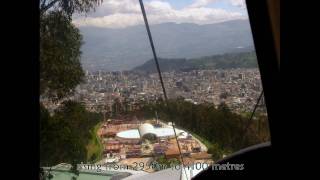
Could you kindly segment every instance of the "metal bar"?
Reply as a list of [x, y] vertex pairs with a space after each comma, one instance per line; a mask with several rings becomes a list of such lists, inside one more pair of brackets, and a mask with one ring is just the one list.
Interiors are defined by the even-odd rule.
[[[168, 100], [166, 92], [163, 81], [160, 68], [159, 65], [157, 56], [155, 50], [151, 33], [148, 22], [145, 10], [143, 3], [143, 0], [139, 0], [141, 9], [143, 15], [144, 21], [148, 35], [150, 43], [152, 49], [153, 55], [156, 65], [159, 77], [163, 92], [165, 100], [165, 102], [167, 106], [168, 109]], [[175, 137], [179, 151], [180, 156], [182, 163], [182, 167], [186, 175], [187, 180], [188, 178], [188, 176], [184, 167], [184, 163], [183, 158], [177, 136], [174, 123], [172, 121], [172, 126], [174, 131]]]

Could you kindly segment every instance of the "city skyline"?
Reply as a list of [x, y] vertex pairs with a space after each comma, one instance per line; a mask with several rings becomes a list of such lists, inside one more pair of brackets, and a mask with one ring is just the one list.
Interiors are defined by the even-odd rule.
[[[184, 72], [178, 72], [174, 71], [162, 73], [166, 90], [168, 94], [169, 99], [183, 98], [184, 100], [194, 104], [211, 103], [217, 106], [223, 102], [230, 107], [232, 111], [237, 113], [250, 112], [262, 90], [259, 68], [232, 68], [234, 69], [195, 70]], [[150, 102], [154, 102], [163, 96], [157, 73], [146, 73], [131, 71], [126, 71], [110, 72], [99, 71], [95, 72], [86, 72], [85, 83], [80, 84], [75, 90], [74, 95], [67, 98], [84, 103], [89, 111], [99, 112], [103, 109], [104, 112], [112, 113], [112, 107], [117, 100], [130, 111], [136, 110], [140, 105], [140, 101]], [[50, 104], [52, 108], [57, 107], [57, 105]]]

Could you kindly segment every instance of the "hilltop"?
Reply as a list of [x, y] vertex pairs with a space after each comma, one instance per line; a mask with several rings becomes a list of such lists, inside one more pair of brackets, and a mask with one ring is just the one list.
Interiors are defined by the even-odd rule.
[[[200, 69], [219, 69], [242, 68], [254, 68], [258, 67], [257, 62], [255, 51], [250, 52], [234, 53], [230, 53], [219, 55], [207, 56], [199, 58], [185, 59], [169, 59], [159, 58], [160, 68], [162, 72], [171, 71], [184, 71]], [[153, 73], [156, 72], [155, 62], [152, 58], [145, 63], [132, 69], [135, 71], [141, 71]]]

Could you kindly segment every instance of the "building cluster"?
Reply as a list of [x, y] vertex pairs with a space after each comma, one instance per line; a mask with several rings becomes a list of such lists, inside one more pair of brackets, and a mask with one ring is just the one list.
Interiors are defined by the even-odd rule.
[[[133, 120], [129, 120], [109, 119], [101, 125], [101, 127], [98, 132], [98, 136], [102, 139], [104, 160], [102, 163], [118, 163], [120, 164], [129, 160], [127, 159], [136, 158], [136, 159], [143, 158], [152, 158], [162, 156], [164, 156], [169, 159], [173, 158], [180, 159], [180, 154], [176, 140], [174, 134], [169, 135], [159, 136], [154, 139], [150, 136], [148, 136], [152, 131], [148, 131], [148, 126], [153, 126], [159, 128], [157, 129], [163, 128], [165, 129], [171, 126], [156, 120], [147, 120], [143, 121]], [[178, 140], [181, 150], [182, 155], [188, 159], [194, 161], [199, 160], [198, 156], [201, 156], [201, 159], [210, 159], [210, 155], [206, 153], [206, 147], [201, 147], [199, 141], [189, 134], [178, 135]], [[129, 132], [133, 130], [141, 129], [145, 129], [146, 133], [140, 133], [139, 137], [134, 138], [134, 135], [129, 134], [125, 137], [119, 135], [119, 133], [124, 132]], [[186, 133], [185, 131], [182, 132]]]
[[[200, 70], [196, 70], [184, 72], [162, 72], [165, 87], [169, 98], [184, 98], [184, 100], [195, 104], [204, 103], [213, 103], [217, 105], [224, 102], [233, 110], [237, 112], [251, 111], [262, 89], [259, 70], [257, 68], [249, 69], [236, 69], [232, 69]], [[85, 82], [77, 87], [74, 94], [71, 98], [85, 103], [87, 110], [100, 112], [117, 113], [117, 111], [129, 111], [138, 109], [142, 101], [147, 102], [153, 102], [158, 99], [163, 97], [163, 94], [159, 78], [157, 73], [147, 73], [130, 71], [116, 72], [99, 72], [91, 73], [87, 72], [85, 78]]]

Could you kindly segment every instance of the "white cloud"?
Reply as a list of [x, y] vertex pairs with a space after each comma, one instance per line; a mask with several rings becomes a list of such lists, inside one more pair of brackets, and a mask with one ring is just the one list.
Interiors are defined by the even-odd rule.
[[246, 8], [245, 0], [230, 0], [231, 5], [236, 6], [240, 8]]
[[119, 13], [115, 13], [107, 16], [99, 17], [86, 17], [88, 18], [74, 20], [73, 23], [77, 26], [94, 26], [99, 27], [118, 28], [122, 28], [139, 24], [143, 24], [143, 20], [141, 16], [134, 15], [130, 14]]
[[[149, 24], [157, 24], [166, 22], [187, 23], [207, 24], [219, 22], [236, 19], [243, 19], [247, 17], [239, 12], [230, 12], [224, 9], [211, 8], [205, 7], [208, 3], [215, 1], [216, 0], [197, 0], [189, 6], [181, 9], [174, 9], [170, 3], [163, 1], [157, 0], [153, 0], [149, 2], [145, 2], [145, 8], [148, 16]], [[89, 14], [88, 17], [80, 17], [74, 18], [73, 23], [78, 26], [92, 26], [114, 28], [122, 28], [139, 24], [143, 24], [143, 20], [140, 7], [138, 0], [105, 0], [102, 6], [98, 7], [96, 12]], [[235, 3], [240, 3], [238, 2], [232, 2]]]
[[205, 6], [212, 2], [217, 1], [218, 0], [196, 0], [188, 7], [195, 8], [204, 7]]
[[224, 1], [228, 2], [233, 6], [235, 6], [241, 8], [246, 8], [245, 0], [195, 0], [189, 7], [197, 8], [202, 7], [204, 7], [211, 3]]

